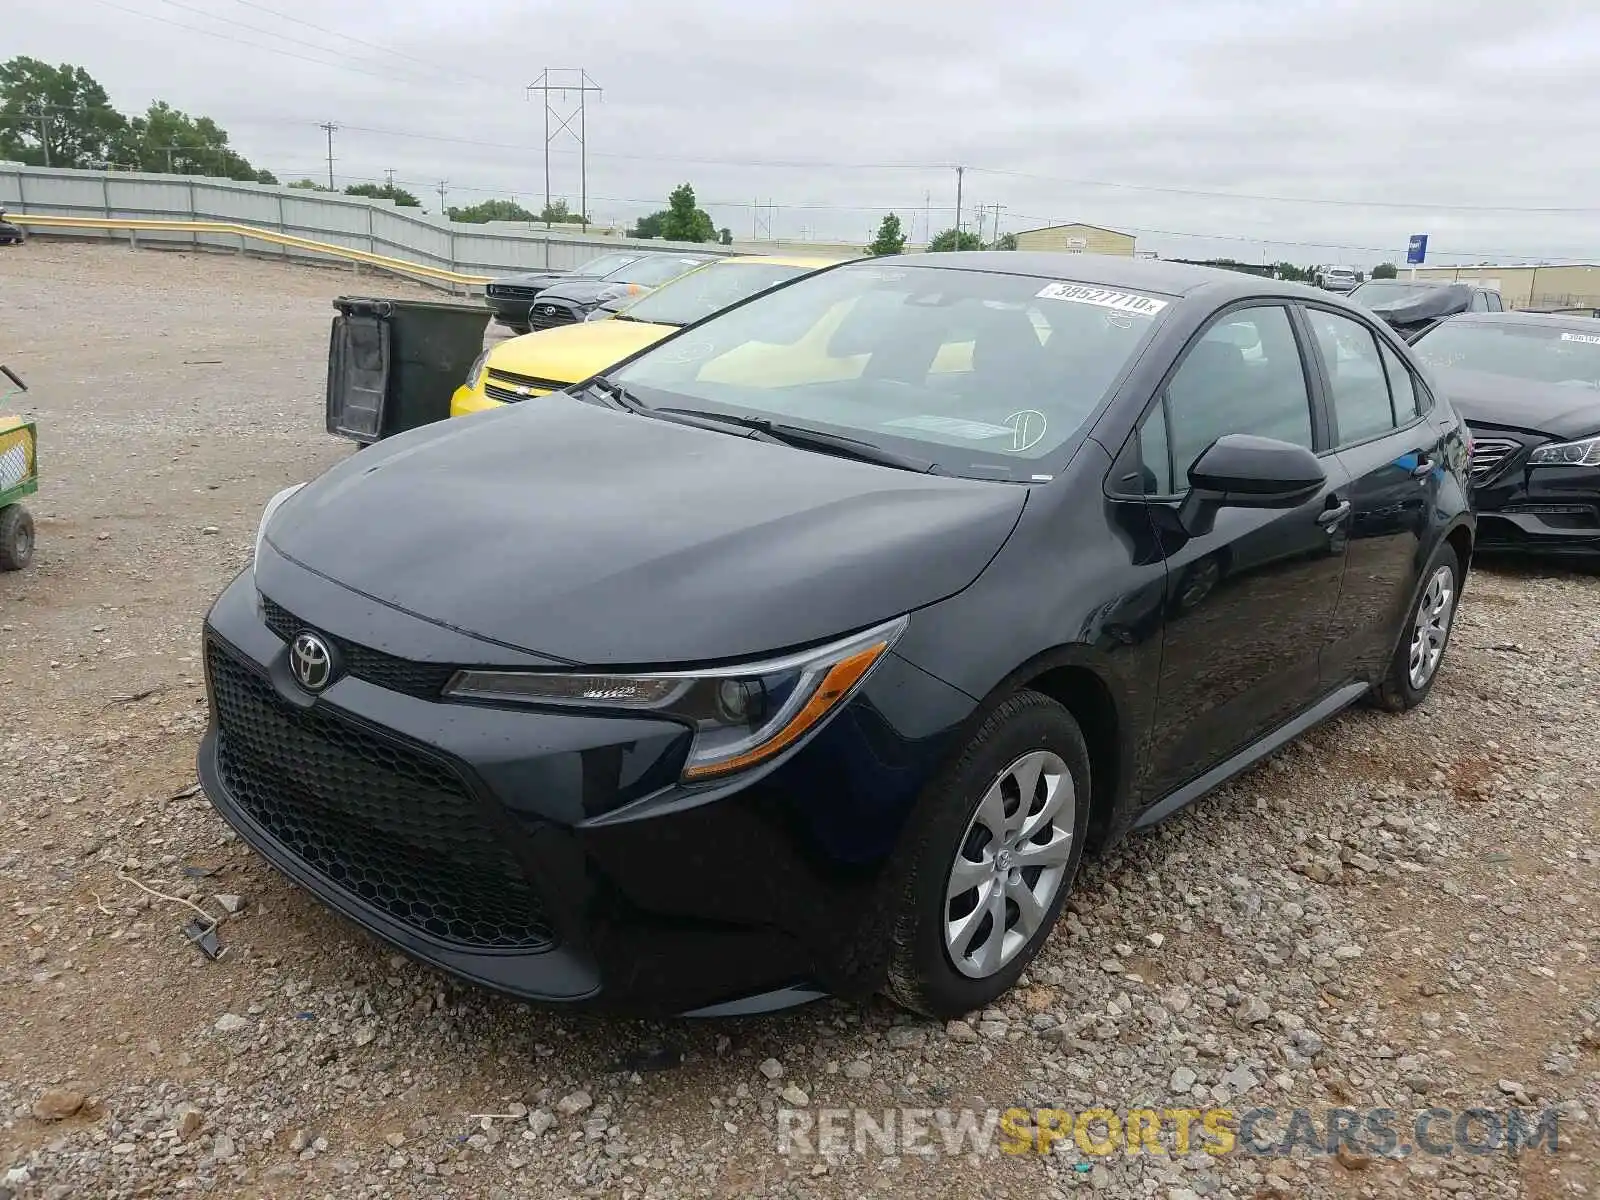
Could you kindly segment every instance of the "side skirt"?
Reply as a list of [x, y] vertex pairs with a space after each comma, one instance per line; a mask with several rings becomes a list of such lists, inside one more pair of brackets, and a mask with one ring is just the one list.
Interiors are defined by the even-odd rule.
[[1367, 683], [1351, 683], [1340, 688], [1294, 718], [1149, 808], [1136, 821], [1134, 828], [1144, 828], [1158, 823], [1259, 761], [1308, 730], [1357, 701], [1371, 689]]

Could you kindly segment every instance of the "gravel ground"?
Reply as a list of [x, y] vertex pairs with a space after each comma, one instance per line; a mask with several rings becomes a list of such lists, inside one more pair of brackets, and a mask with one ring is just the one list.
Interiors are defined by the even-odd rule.
[[[393, 953], [292, 888], [236, 840], [193, 789], [193, 751], [204, 720], [196, 632], [209, 600], [247, 559], [259, 507], [276, 488], [313, 475], [350, 451], [320, 429], [329, 300], [344, 290], [404, 291], [404, 286], [248, 259], [35, 242], [0, 256], [0, 358], [28, 378], [44, 441], [36, 566], [0, 580], [0, 897], [13, 918], [0, 926], [0, 1199], [208, 1195], [250, 1197], [1060, 1196], [1261, 1197], [1384, 1195], [1472, 1198], [1584, 1194], [1600, 1185], [1593, 1114], [1600, 1114], [1600, 836], [1600, 577], [1536, 566], [1476, 570], [1438, 688], [1427, 706], [1402, 718], [1358, 710], [1338, 719], [1168, 823], [1087, 866], [1063, 925], [1009, 1001], [948, 1027], [836, 1002], [740, 1023], [644, 1023], [547, 1013], [458, 985]], [[872, 1142], [829, 1155], [779, 1154], [780, 1111], [1063, 1107], [1098, 1107], [1294, 1107], [1367, 1109], [1561, 1107], [1559, 1152], [1429, 1155], [1082, 1154], [1068, 1138], [1051, 1155], [893, 1153]], [[208, 962], [179, 935], [190, 911], [138, 884], [223, 915], [224, 959]]]

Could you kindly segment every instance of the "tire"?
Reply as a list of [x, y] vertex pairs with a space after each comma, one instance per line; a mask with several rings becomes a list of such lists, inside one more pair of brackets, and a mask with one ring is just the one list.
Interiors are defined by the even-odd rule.
[[[948, 1019], [985, 1006], [1011, 988], [1045, 942], [1068, 895], [1080, 863], [1088, 824], [1091, 776], [1087, 747], [1076, 721], [1062, 705], [1040, 693], [1024, 690], [1004, 701], [988, 715], [962, 754], [924, 793], [918, 824], [913, 827], [908, 872], [898, 900], [886, 991], [900, 1005], [933, 1018]], [[992, 831], [1002, 814], [1008, 829], [1048, 811], [1055, 813], [1037, 832], [1053, 850], [1032, 839], [1015, 841], [1015, 849], [998, 848], [1018, 857], [1008, 876], [999, 873], [997, 840]], [[1045, 767], [1025, 813], [1019, 803], [1014, 767], [1026, 779], [1033, 763]], [[973, 888], [947, 900], [959, 855], [977, 882]], [[995, 942], [994, 908], [981, 901], [1000, 890], [1004, 926]], [[1032, 931], [1023, 933], [1019, 888], [1032, 897]], [[966, 967], [958, 967], [948, 931], [958, 926], [971, 936], [954, 938]], [[1040, 857], [1045, 865], [1020, 866], [1029, 857]], [[1000, 805], [983, 803], [994, 792]]]
[[[1422, 575], [1423, 582], [1417, 598], [1410, 609], [1395, 652], [1384, 675], [1371, 693], [1371, 702], [1377, 707], [1396, 713], [1410, 710], [1425, 701], [1435, 683], [1451, 633], [1463, 582], [1459, 558], [1449, 542], [1443, 542], [1430, 559]], [[1413, 659], [1426, 610], [1430, 615], [1427, 624], [1432, 634], [1426, 639], [1437, 650], [1422, 677], [1413, 673]], [[1438, 612], [1436, 583], [1449, 587], [1444, 612]]]
[[32, 560], [34, 545], [34, 522], [28, 511], [20, 505], [12, 505], [0, 511], [0, 571], [16, 571], [26, 568]]

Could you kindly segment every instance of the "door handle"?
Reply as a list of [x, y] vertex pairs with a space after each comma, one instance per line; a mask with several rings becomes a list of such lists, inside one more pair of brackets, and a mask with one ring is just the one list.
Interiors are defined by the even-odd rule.
[[1346, 499], [1328, 508], [1318, 515], [1317, 522], [1330, 531], [1350, 514], [1352, 510], [1352, 503]]

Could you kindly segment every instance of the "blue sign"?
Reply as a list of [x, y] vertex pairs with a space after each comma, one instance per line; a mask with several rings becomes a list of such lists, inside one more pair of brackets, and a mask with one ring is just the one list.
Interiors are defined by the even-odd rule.
[[1427, 248], [1428, 234], [1417, 234], [1411, 236], [1408, 243], [1407, 262], [1410, 266], [1424, 263]]

